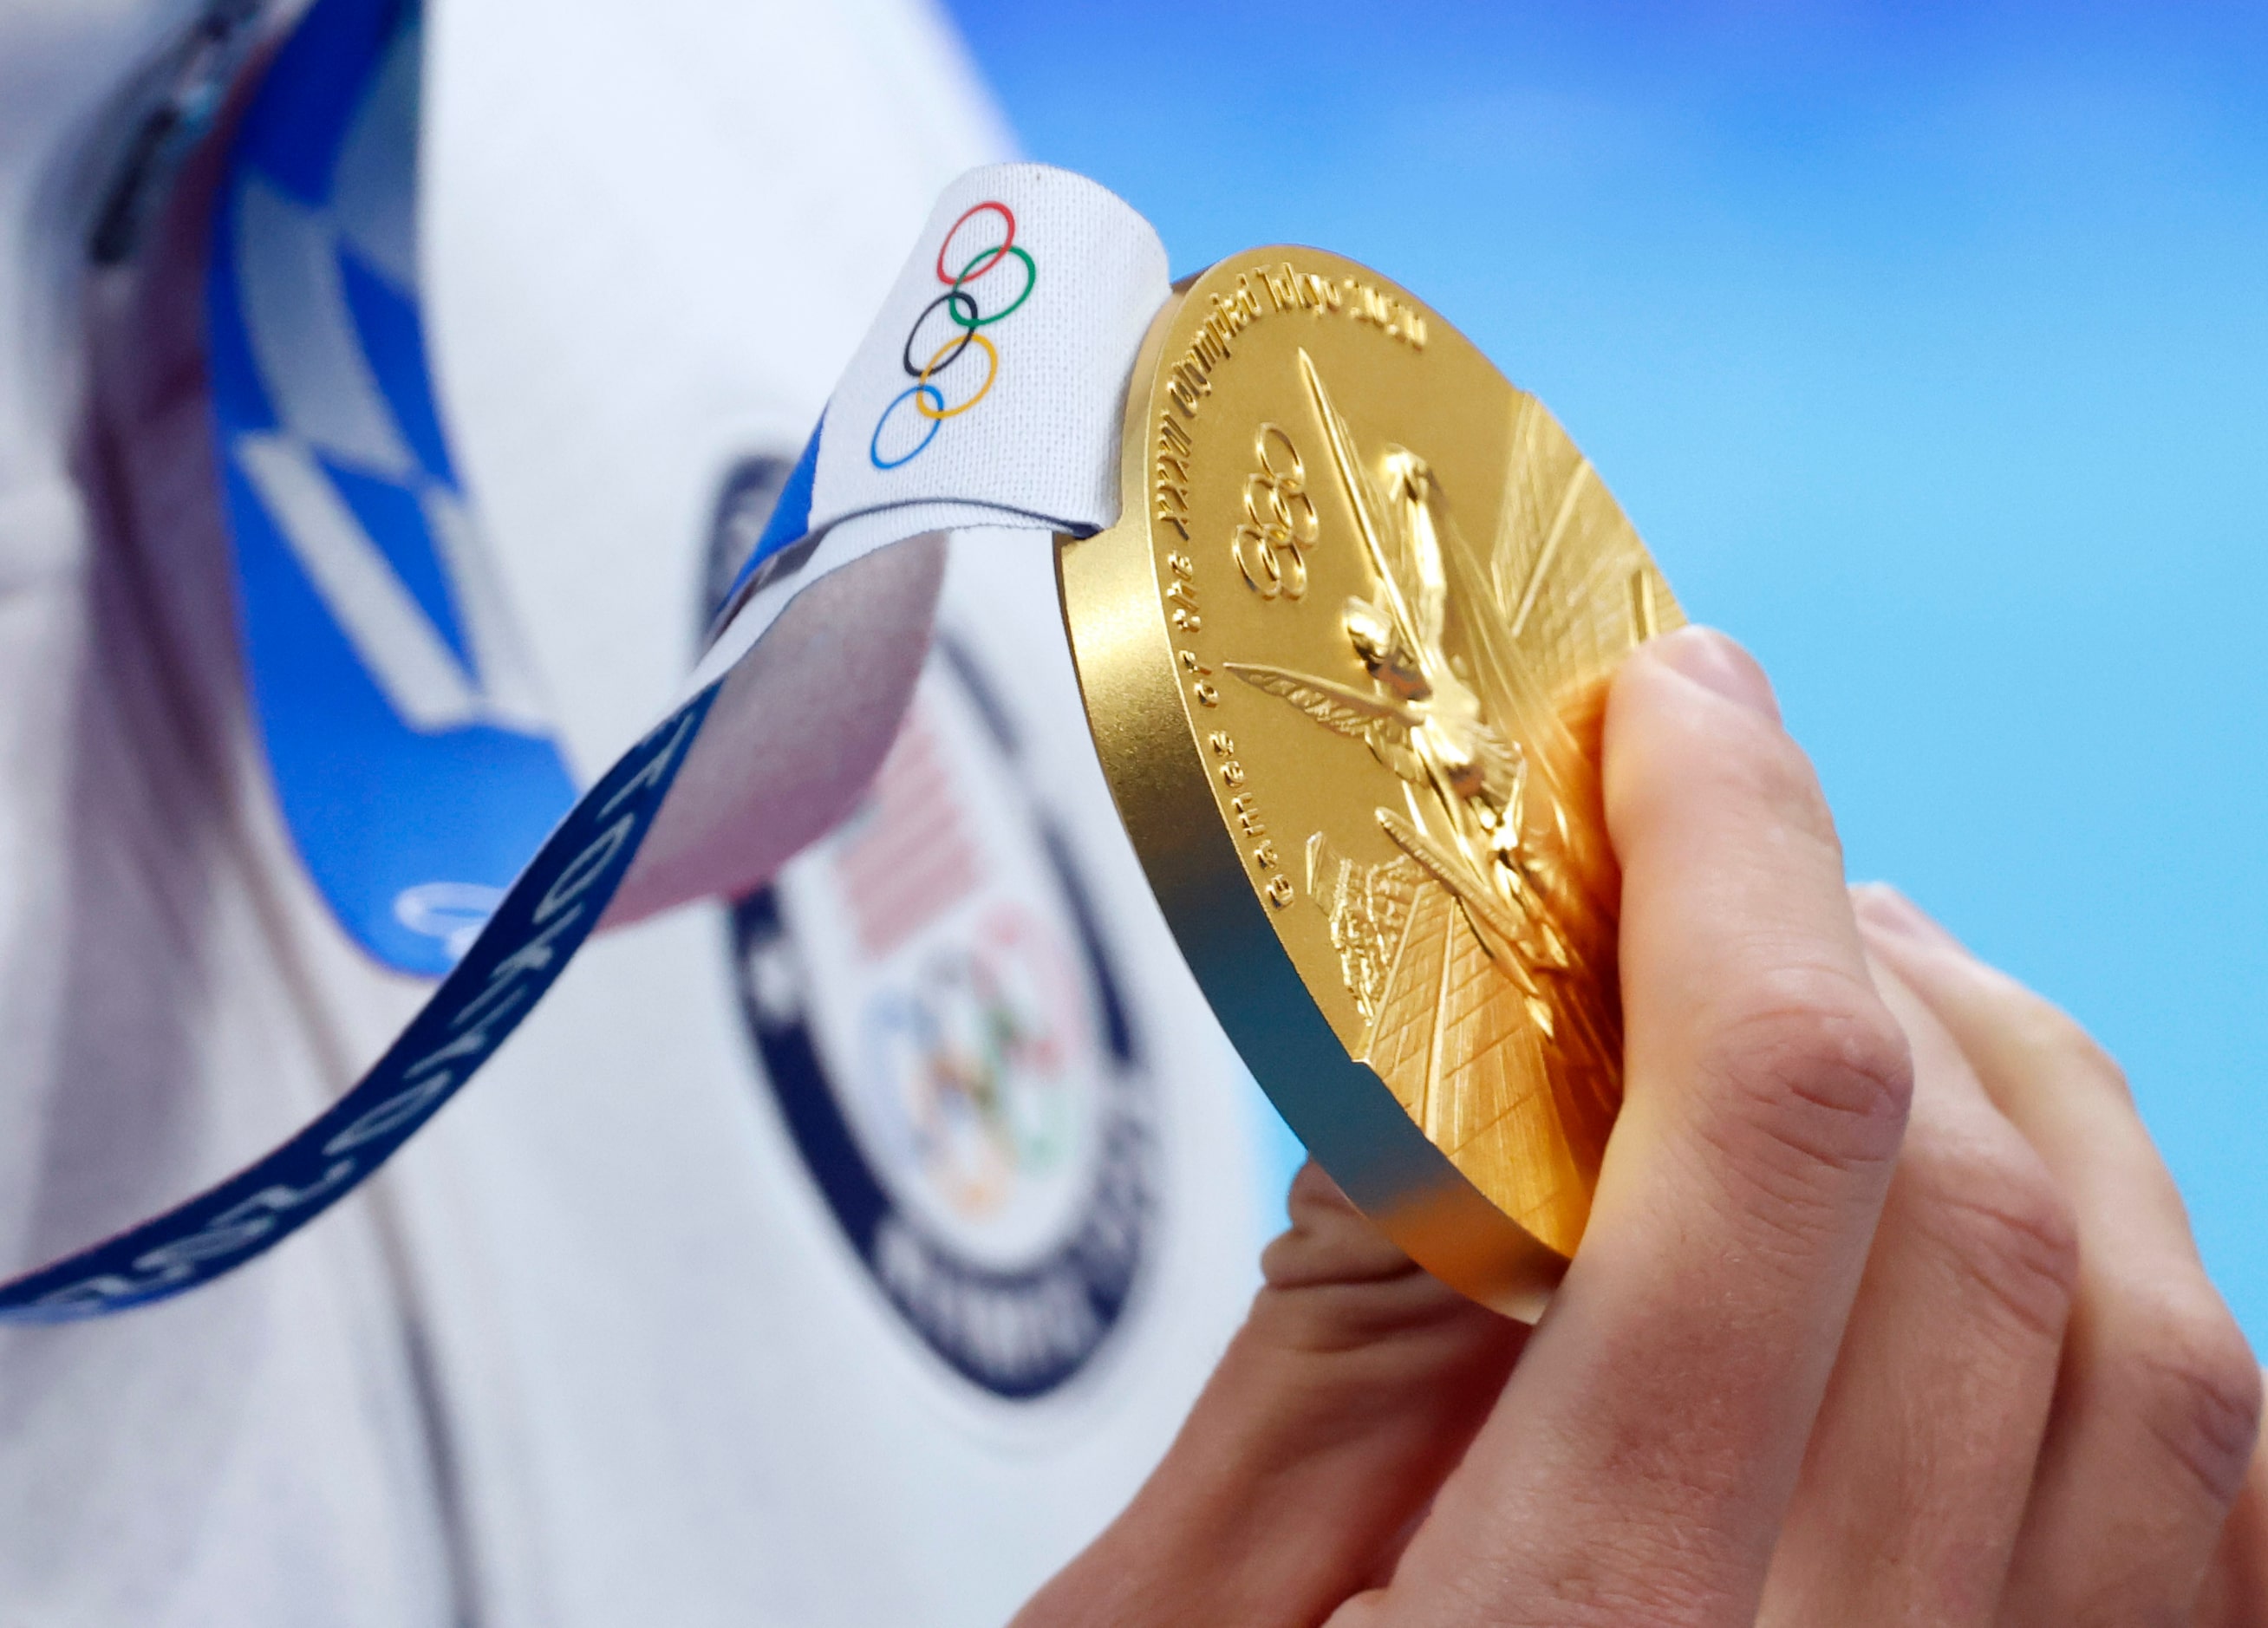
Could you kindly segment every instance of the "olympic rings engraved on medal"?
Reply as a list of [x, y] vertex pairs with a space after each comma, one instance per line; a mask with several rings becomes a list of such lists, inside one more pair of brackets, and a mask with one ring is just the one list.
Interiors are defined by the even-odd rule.
[[[984, 201], [964, 211], [944, 236], [935, 262], [935, 276], [946, 289], [920, 311], [902, 347], [901, 366], [912, 383], [887, 403], [870, 438], [869, 461], [880, 471], [902, 467], [926, 450], [945, 421], [966, 413], [989, 394], [1000, 376], [1000, 357], [995, 343], [980, 330], [997, 323], [1025, 305], [1036, 284], [1036, 266], [1029, 253], [1015, 242], [1017, 225], [1012, 211], [997, 201]], [[1006, 302], [988, 313], [971, 288], [1011, 261], [1022, 267], [1022, 285]], [[980, 216], [996, 217], [1004, 236], [998, 243], [975, 250], [952, 272], [964, 230]], [[885, 432], [892, 429], [895, 414], [901, 437], [912, 431], [916, 420], [927, 423], [909, 448], [885, 456]], [[971, 349], [981, 350], [986, 365], [981, 380], [968, 389], [970, 374], [954, 371]], [[939, 313], [954, 331], [940, 336], [924, 361], [917, 363], [925, 333], [939, 335], [932, 318]], [[968, 390], [959, 401], [948, 400], [948, 388]], [[899, 411], [909, 406], [910, 416]]]
[[1306, 592], [1308, 577], [1303, 552], [1319, 538], [1319, 520], [1315, 505], [1305, 485], [1304, 460], [1287, 433], [1278, 424], [1263, 422], [1256, 435], [1255, 453], [1261, 469], [1248, 476], [1242, 498], [1246, 519], [1236, 527], [1231, 550], [1247, 583], [1264, 599], [1300, 599]]

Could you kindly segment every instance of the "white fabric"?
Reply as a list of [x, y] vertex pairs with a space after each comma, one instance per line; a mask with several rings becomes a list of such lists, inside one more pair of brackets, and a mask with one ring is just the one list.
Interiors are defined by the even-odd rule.
[[[1148, 222], [1103, 187], [1070, 172], [1026, 163], [969, 169], [943, 188], [891, 289], [828, 401], [808, 522], [818, 549], [800, 571], [750, 596], [703, 656], [689, 686], [733, 674], [608, 914], [615, 924], [761, 880], [836, 816], [879, 756], [912, 676], [904, 659], [928, 632], [910, 560], [866, 562], [866, 556], [924, 534], [973, 527], [1035, 527], [997, 546], [1039, 551], [1057, 531], [1086, 536], [1116, 519], [1122, 403], [1140, 343], [1169, 291], [1165, 248]], [[796, 599], [792, 658], [775, 649], [736, 667], [786, 610]], [[828, 744], [830, 758], [789, 773], [797, 733]], [[799, 600], [818, 578], [856, 564], [858, 583]], [[906, 371], [926, 357], [954, 359], [934, 386]], [[965, 285], [945, 278], [949, 259], [987, 274]]]
[[[946, 615], [1012, 681], [1146, 1037], [1162, 1169], [1154, 1247], [1125, 1322], [1069, 1386], [1035, 1403], [1002, 1402], [942, 1367], [851, 1258], [755, 1065], [713, 906], [681, 910], [597, 942], [479, 1082], [366, 1193], [237, 1278], [184, 1300], [87, 1326], [0, 1332], [0, 1621], [63, 1624], [941, 1623], [995, 1621], [1112, 1511], [1158, 1454], [1240, 1309], [1265, 1206], [1248, 1093], [1156, 918], [1092, 761], [1060, 637], [1044, 539], [958, 545]], [[585, 771], [608, 762], [679, 686], [700, 620], [701, 542], [719, 475], [748, 450], [794, 450], [945, 180], [1003, 143], [939, 20], [910, 0], [832, 8], [673, 0], [619, 8], [487, 0], [430, 17], [425, 287], [444, 407], [536, 672]], [[170, 536], [158, 493], [137, 511], [100, 477], [106, 448], [77, 449], [91, 507], [68, 467], [79, 401], [59, 270], [85, 229], [102, 111], [190, 8], [15, 0], [0, 22], [0, 1251], [24, 1264], [147, 1212], [257, 1149], [349, 1080], [423, 995], [353, 953], [297, 869], [246, 727], [215, 541]], [[121, 409], [129, 438], [176, 434], [196, 406], [159, 383]]]
[[[1152, 228], [1133, 210], [1098, 184], [1066, 171], [1025, 164], [976, 169], [946, 187], [829, 403], [812, 505], [814, 529], [884, 506], [947, 500], [999, 505], [1008, 523], [1018, 512], [1082, 534], [1110, 523], [1118, 511], [1118, 444], [1126, 384], [1148, 325], [1170, 292], [1166, 251]], [[961, 322], [986, 322], [967, 335], [970, 349], [938, 377], [939, 419], [924, 449], [893, 468], [878, 468], [873, 451], [879, 420], [911, 386], [904, 363], [960, 351], [964, 332], [942, 308], [925, 324], [922, 314], [952, 296], [937, 269], [949, 256], [979, 267]], [[1010, 309], [1024, 276], [1022, 264], [997, 251], [1010, 217], [1016, 222], [1012, 247], [1031, 259], [1028, 296]], [[969, 374], [991, 380], [981, 396], [963, 379]], [[951, 247], [947, 234], [966, 217], [967, 224]]]

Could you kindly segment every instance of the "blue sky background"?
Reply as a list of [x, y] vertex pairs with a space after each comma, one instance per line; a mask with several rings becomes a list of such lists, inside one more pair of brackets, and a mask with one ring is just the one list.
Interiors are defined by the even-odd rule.
[[1837, 806], [1854, 877], [1896, 880], [1984, 953], [2070, 1007], [2120, 1057], [2189, 1198], [2209, 1263], [2257, 1342], [2268, 1346], [2268, 1131], [2260, 1067], [2268, 1052], [2268, 784], [2262, 617], [2268, 490], [2268, 22], [2229, 8], [1373, 4], [1115, 7], [957, 0], [954, 9], [1029, 151], [1113, 186], [1159, 225], [1181, 274], [1255, 243], [1306, 240], [1367, 261], [1421, 293], [1550, 405], [1603, 471], [1695, 616], [1730, 629], [1764, 658]]

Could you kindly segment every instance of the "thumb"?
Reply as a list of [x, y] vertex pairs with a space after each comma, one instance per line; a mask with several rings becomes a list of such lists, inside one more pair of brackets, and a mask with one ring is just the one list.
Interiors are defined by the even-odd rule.
[[1528, 1332], [1432, 1280], [1364, 1218], [1312, 1162], [1294, 1179], [1288, 1201], [1292, 1227], [1263, 1254], [1263, 1288], [1167, 1455], [1124, 1514], [1028, 1605], [1018, 1625], [1214, 1620], [1256, 1625], [1317, 1622], [1346, 1597], [1384, 1579], [1410, 1530], [1487, 1414]]

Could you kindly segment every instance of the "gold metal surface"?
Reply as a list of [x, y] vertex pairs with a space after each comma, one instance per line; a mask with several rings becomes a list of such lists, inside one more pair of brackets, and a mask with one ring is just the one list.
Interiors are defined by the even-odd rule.
[[1185, 954], [1248, 1064], [1304, 1141], [1364, 1210], [1445, 1281], [1514, 1315], [1535, 1316], [1580, 1238], [1604, 1142], [1620, 1101], [1621, 1033], [1614, 961], [1617, 875], [1603, 829], [1596, 760], [1605, 681], [1634, 644], [1681, 621], [1674, 598], [1614, 500], [1550, 416], [1423, 304], [1373, 272], [1316, 250], [1270, 247], [1233, 257], [1186, 284], [1152, 326], [1128, 397], [1121, 522], [1098, 537], [1058, 547], [1064, 606], [1090, 721], [1120, 808]]

